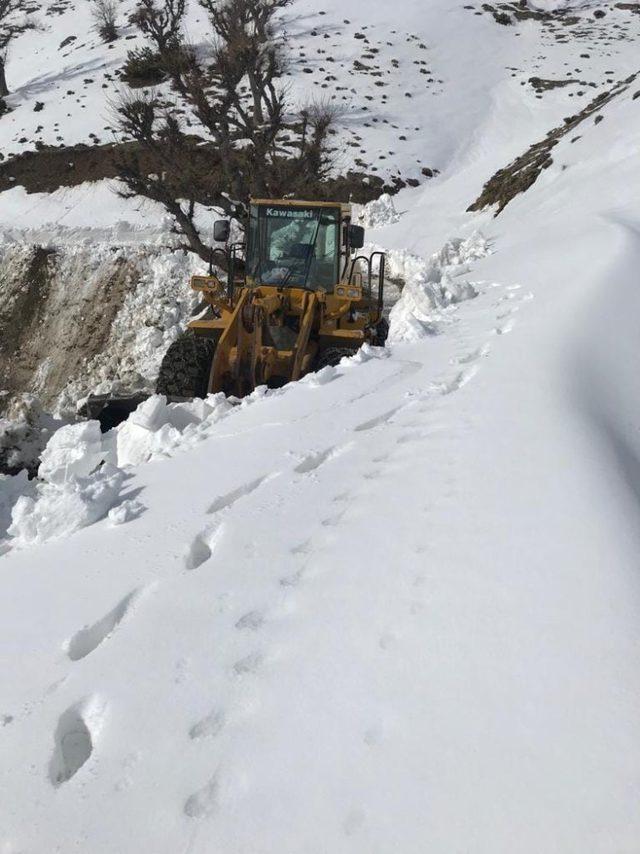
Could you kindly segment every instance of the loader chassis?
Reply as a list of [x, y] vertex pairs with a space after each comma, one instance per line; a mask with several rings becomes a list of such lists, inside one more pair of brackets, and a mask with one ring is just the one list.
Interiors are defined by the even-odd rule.
[[[372, 257], [355, 255], [362, 245], [363, 231], [351, 225], [351, 207], [345, 204], [274, 200], [251, 201], [243, 274], [235, 274], [237, 246], [214, 250], [228, 272], [226, 281], [214, 274], [192, 277], [191, 288], [200, 292], [207, 310], [189, 323], [187, 336], [208, 339], [213, 354], [208, 376], [201, 381], [208, 391], [243, 397], [261, 384], [276, 387], [299, 378], [320, 365], [338, 361], [344, 355], [355, 353], [364, 342], [383, 344], [387, 333], [381, 311], [384, 280], [384, 256], [380, 252], [374, 293]], [[165, 355], [156, 391], [178, 398], [174, 382], [169, 389], [166, 378], [172, 375], [172, 361], [179, 351], [184, 360], [185, 344], [176, 342]], [[185, 388], [185, 398], [193, 391]]]

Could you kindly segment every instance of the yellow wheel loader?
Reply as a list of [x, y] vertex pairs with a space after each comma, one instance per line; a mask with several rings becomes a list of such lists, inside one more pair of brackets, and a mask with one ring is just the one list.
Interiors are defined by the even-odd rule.
[[[208, 275], [192, 276], [191, 287], [202, 295], [201, 313], [189, 323], [187, 331], [170, 346], [161, 364], [156, 391], [172, 400], [182, 400], [217, 392], [242, 398], [261, 384], [276, 388], [327, 365], [336, 365], [344, 355], [352, 355], [366, 342], [380, 346], [385, 344], [389, 325], [383, 315], [385, 253], [358, 254], [364, 244], [364, 229], [352, 223], [351, 205], [338, 203], [256, 199], [250, 203], [246, 245], [229, 243], [230, 225], [224, 220], [215, 222], [213, 237], [219, 248], [213, 249]], [[116, 425], [138, 405], [143, 396], [125, 398], [91, 397], [83, 409], [89, 417], [99, 418], [104, 430]], [[226, 270], [226, 280], [214, 274], [214, 266]]]
[[225, 248], [216, 250], [228, 272], [226, 283], [212, 273], [213, 263], [209, 275], [192, 277], [191, 287], [202, 295], [206, 310], [189, 324], [187, 332], [169, 348], [162, 363], [156, 391], [171, 398], [202, 396], [215, 391], [242, 398], [261, 384], [276, 388], [357, 351], [364, 342], [383, 346], [388, 328], [383, 315], [385, 254], [377, 252], [370, 256], [357, 255], [364, 242], [364, 229], [352, 224], [350, 204], [280, 200], [251, 200], [243, 276], [236, 275], [239, 245], [228, 245], [229, 223], [219, 220], [214, 226], [214, 240], [225, 244]]

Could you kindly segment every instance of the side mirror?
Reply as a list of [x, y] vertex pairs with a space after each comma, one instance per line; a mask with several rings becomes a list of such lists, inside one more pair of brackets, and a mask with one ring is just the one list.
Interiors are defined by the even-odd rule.
[[358, 250], [364, 247], [365, 231], [363, 227], [355, 225], [348, 225], [348, 239], [350, 248]]
[[228, 220], [218, 220], [214, 222], [213, 233], [213, 238], [215, 242], [228, 242], [230, 234], [230, 224]]

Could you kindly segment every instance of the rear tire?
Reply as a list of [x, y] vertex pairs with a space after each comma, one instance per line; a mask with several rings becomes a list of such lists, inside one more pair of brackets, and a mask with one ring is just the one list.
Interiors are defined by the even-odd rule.
[[347, 348], [329, 347], [320, 353], [316, 359], [314, 367], [314, 371], [318, 371], [327, 366], [337, 366], [344, 357], [351, 357], [358, 351]]
[[168, 349], [162, 361], [156, 386], [156, 393], [169, 397], [188, 398], [206, 398], [211, 367], [217, 345], [212, 339], [186, 332], [179, 337]]

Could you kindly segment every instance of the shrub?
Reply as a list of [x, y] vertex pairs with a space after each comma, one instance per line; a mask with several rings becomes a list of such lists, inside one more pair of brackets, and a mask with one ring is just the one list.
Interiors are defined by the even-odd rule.
[[118, 33], [116, 24], [117, 8], [116, 0], [93, 0], [93, 9], [92, 14], [96, 30], [104, 43], [108, 43], [112, 42], [118, 38]]
[[146, 47], [129, 52], [120, 74], [122, 80], [132, 88], [136, 88], [156, 85], [164, 81], [167, 76], [160, 55], [149, 47]]

